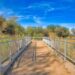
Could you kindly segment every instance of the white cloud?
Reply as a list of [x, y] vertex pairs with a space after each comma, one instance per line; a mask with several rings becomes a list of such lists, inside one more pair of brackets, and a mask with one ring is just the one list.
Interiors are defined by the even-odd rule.
[[48, 12], [51, 12], [55, 10], [55, 8], [51, 7], [52, 8], [48, 8], [46, 11], [45, 9], [44, 16], [46, 16]]
[[52, 7], [53, 8], [51, 8], [46, 11], [54, 11], [56, 9]]
[[16, 12], [11, 9], [7, 8], [3, 8], [5, 7], [1, 8], [0, 13], [0, 15], [2, 15], [8, 19], [8, 18], [13, 16], [17, 17], [18, 20], [27, 19], [31, 18], [30, 17], [30, 15], [25, 15], [27, 16], [20, 15]]
[[33, 19], [35, 23], [41, 25], [42, 23], [41, 18], [39, 17], [33, 16]]
[[19, 9], [34, 9], [41, 8], [45, 8], [46, 9], [51, 7], [51, 3], [47, 3], [44, 2], [40, 3], [34, 3], [26, 7], [22, 8]]
[[18, 21], [25, 19], [26, 20], [31, 18], [31, 15], [25, 15], [27, 16], [19, 15], [14, 15], [16, 16]]
[[2, 15], [6, 17], [8, 17], [12, 15], [13, 13], [14, 15], [14, 11], [10, 9], [6, 8], [2, 8], [1, 10], [0, 8], [0, 15]]
[[71, 29], [71, 28], [75, 28], [75, 23], [59, 23], [59, 25], [67, 27]]
[[65, 6], [67, 7], [51, 7], [46, 10], [45, 11], [44, 16], [45, 16], [49, 13], [47, 12], [51, 12], [57, 10], [64, 10], [65, 12], [65, 10], [70, 8], [70, 6]]
[[43, 9], [40, 11], [43, 11], [44, 15], [44, 17], [47, 13], [48, 12], [54, 11], [56, 9], [50, 5], [54, 4], [52, 3], [34, 3], [34, 4], [27, 6], [29, 7], [21, 8], [24, 9], [33, 9], [37, 10], [38, 9]]
[[48, 3], [36, 3], [32, 5], [31, 5], [25, 8], [30, 8], [28, 9], [33, 8], [46, 8], [50, 7], [50, 4]]
[[0, 11], [0, 15], [3, 15], [5, 13], [2, 11]]

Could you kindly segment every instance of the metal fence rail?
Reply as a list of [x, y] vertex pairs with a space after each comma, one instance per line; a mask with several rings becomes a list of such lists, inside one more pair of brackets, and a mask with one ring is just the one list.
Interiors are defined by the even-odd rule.
[[51, 38], [45, 37], [44, 36], [43, 40], [47, 45], [52, 47], [55, 51], [64, 57], [64, 60], [68, 59], [70, 61], [74, 64], [75, 64], [75, 39], [58, 39], [52, 40]]
[[1, 75], [3, 75], [4, 71], [6, 71], [8, 68], [18, 56], [23, 50], [23, 49], [27, 47], [31, 41], [31, 37], [24, 37], [23, 39], [15, 40], [10, 40], [2, 42], [0, 42], [0, 71]]

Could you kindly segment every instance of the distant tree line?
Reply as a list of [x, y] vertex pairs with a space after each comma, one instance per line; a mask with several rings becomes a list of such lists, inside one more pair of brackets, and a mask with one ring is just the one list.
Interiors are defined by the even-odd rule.
[[75, 35], [75, 29], [74, 28], [70, 30], [69, 28], [63, 26], [57, 25], [55, 25], [51, 24], [53, 25], [48, 25], [48, 26], [44, 28], [40, 26], [38, 27], [31, 27], [31, 26], [26, 28], [27, 31], [26, 31], [28, 35], [33, 36], [39, 36], [37, 37], [42, 36], [53, 36], [57, 37], [64, 38]]
[[68, 28], [56, 25], [49, 25], [45, 28], [41, 27], [28, 27], [27, 30], [27, 34], [31, 36], [44, 36], [49, 37], [47, 36], [52, 36], [53, 33], [55, 37], [56, 36], [65, 38], [69, 36], [70, 34], [69, 29]]
[[75, 35], [75, 28], [74, 28], [70, 30], [68, 30], [70, 29], [59, 25], [48, 25], [48, 26], [44, 28], [40, 26], [39, 27], [35, 26], [36, 27], [29, 26], [26, 28], [22, 27], [19, 23], [18, 24], [16, 20], [18, 19], [16, 17], [12, 17], [8, 19], [6, 19], [2, 16], [0, 16], [0, 34], [14, 35], [26, 35], [34, 37], [40, 37], [47, 36], [45, 37], [51, 36], [55, 36], [65, 38], [72, 35]]
[[16, 18], [17, 17], [12, 17], [7, 20], [8, 19], [6, 19], [2, 16], [0, 16], [0, 34], [4, 34], [13, 35], [20, 35], [25, 34], [25, 30], [22, 26], [17, 23]]

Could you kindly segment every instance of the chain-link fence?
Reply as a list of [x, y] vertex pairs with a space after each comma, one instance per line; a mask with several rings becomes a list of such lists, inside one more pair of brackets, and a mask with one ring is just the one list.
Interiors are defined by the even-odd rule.
[[31, 41], [31, 37], [24, 37], [23, 39], [13, 40], [0, 41], [0, 74], [2, 72], [4, 67], [6, 67], [13, 59], [14, 61], [15, 56], [17, 56], [20, 51], [21, 53], [21, 49], [24, 48], [26, 47], [24, 46], [27, 46]]
[[63, 39], [54, 39], [54, 40], [50, 38], [46, 37], [44, 37], [43, 41], [47, 44], [53, 48], [60, 54], [64, 57], [65, 61], [67, 59], [75, 64], [75, 39], [65, 39], [67, 38]]

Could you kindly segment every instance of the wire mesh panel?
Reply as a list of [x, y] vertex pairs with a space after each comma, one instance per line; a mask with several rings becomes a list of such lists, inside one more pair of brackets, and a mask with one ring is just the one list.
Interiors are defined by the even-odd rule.
[[[67, 42], [67, 55], [71, 60], [75, 61], [75, 43], [73, 42]], [[75, 40], [74, 39], [74, 41], [75, 41]]]
[[0, 42], [0, 57], [2, 62], [6, 60], [9, 56], [9, 42]]
[[60, 46], [59, 44], [60, 49], [60, 53], [61, 51], [64, 55], [64, 53], [65, 41], [60, 41]]
[[6, 39], [1, 39], [0, 42], [0, 74], [2, 75], [2, 70], [3, 72], [2, 66], [3, 68], [2, 63], [4, 62], [8, 59], [9, 55], [9, 41]]
[[[1, 72], [2, 67], [6, 67], [6, 65], [11, 64], [9, 63], [13, 63], [12, 62], [21, 51], [21, 48], [25, 48], [31, 41], [31, 37], [24, 37], [24, 38], [16, 40], [12, 40], [2, 41], [1, 39], [0, 44], [0, 74]], [[7, 62], [8, 62], [8, 63], [7, 64]]]
[[59, 39], [51, 40], [53, 39], [48, 40], [47, 38], [44, 38], [44, 42], [56, 50], [60, 52], [59, 53], [63, 55], [65, 60], [67, 57], [68, 59], [74, 63], [75, 63], [75, 39], [65, 39], [67, 38], [63, 39], [65, 38]]

